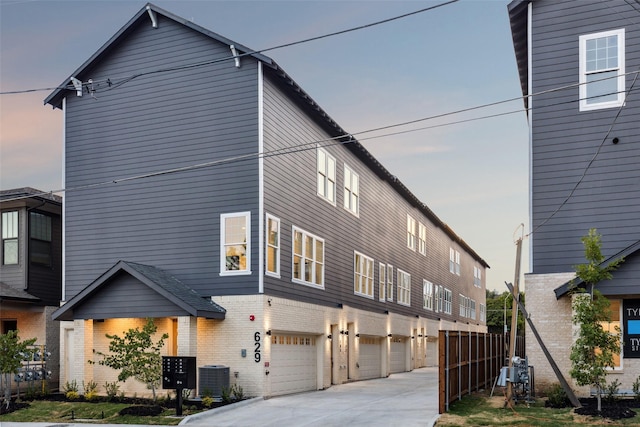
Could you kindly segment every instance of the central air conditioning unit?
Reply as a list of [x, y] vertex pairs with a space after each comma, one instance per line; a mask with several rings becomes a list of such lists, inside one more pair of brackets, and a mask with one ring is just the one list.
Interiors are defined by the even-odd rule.
[[198, 386], [198, 392], [200, 397], [208, 396], [209, 395], [215, 398], [221, 398], [223, 389], [229, 390], [230, 384], [230, 368], [222, 365], [206, 365], [198, 368], [199, 379]]

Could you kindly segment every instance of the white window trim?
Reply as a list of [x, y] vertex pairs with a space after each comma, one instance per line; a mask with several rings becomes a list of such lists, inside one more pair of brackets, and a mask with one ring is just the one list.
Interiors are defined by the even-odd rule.
[[[312, 287], [318, 289], [325, 289], [324, 282], [325, 284], [325, 254], [324, 256], [325, 248], [325, 240], [302, 229], [292, 225], [291, 245], [291, 272], [292, 282], [303, 285]], [[323, 253], [322, 260], [323, 258], [322, 269], [322, 284], [317, 284], [313, 282], [308, 282], [304, 280], [295, 278], [294, 273], [295, 239], [295, 231], [302, 233], [303, 237], [303, 242], [302, 247], [304, 252], [305, 248], [304, 241], [305, 236], [310, 237], [323, 243]], [[304, 263], [301, 263], [301, 268], [304, 268]], [[301, 277], [304, 277], [304, 272], [302, 272]], [[315, 249], [315, 243], [314, 245], [314, 251]], [[303, 254], [303, 257], [307, 254]], [[314, 258], [313, 257], [315, 263], [315, 256]]]
[[[360, 198], [359, 183], [360, 181], [359, 176], [352, 168], [345, 164], [344, 165], [344, 173], [343, 177], [344, 183], [344, 195], [343, 205], [346, 210], [357, 217], [359, 217], [359, 204]], [[350, 206], [351, 199], [351, 195], [355, 193], [356, 197], [356, 202], [354, 207]], [[348, 184], [346, 179], [347, 173], [348, 170], [352, 178]], [[356, 184], [354, 189], [353, 181], [353, 177], [357, 178], [356, 179]]]
[[[334, 156], [330, 155], [327, 151], [321, 148], [317, 148], [316, 159], [316, 187], [317, 195], [328, 202], [335, 206], [337, 197], [336, 192], [337, 188], [336, 184], [337, 178], [337, 162]], [[325, 165], [323, 165], [323, 169], [324, 173], [323, 176], [327, 186], [332, 183], [333, 189], [333, 199], [329, 198], [328, 195], [324, 195], [318, 192], [317, 183], [318, 176], [321, 172], [319, 165], [319, 152], [323, 152], [325, 156]], [[328, 171], [328, 159], [332, 159], [334, 164], [334, 176], [330, 178]]]
[[434, 286], [433, 283], [423, 278], [423, 308], [432, 312], [434, 307], [433, 298], [433, 290]]
[[482, 322], [486, 322], [486, 305], [481, 303], [480, 306], [480, 321]]
[[[405, 306], [411, 306], [411, 275], [408, 273], [400, 269], [397, 269], [397, 304]], [[405, 284], [405, 278], [407, 282]], [[406, 299], [403, 297], [406, 296]]]
[[387, 284], [386, 275], [387, 271], [386, 268], [386, 264], [382, 263], [379, 263], [378, 275], [379, 283], [379, 301], [384, 302], [386, 301], [386, 288]]
[[426, 241], [427, 231], [426, 227], [423, 223], [419, 222], [418, 225], [419, 230], [418, 237], [418, 252], [423, 255], [426, 256]]
[[[252, 274], [251, 269], [251, 213], [247, 211], [248, 212], [242, 212], [223, 214], [220, 215], [220, 276], [227, 276], [248, 275]], [[245, 227], [246, 249], [246, 264], [247, 268], [244, 270], [227, 271], [226, 268], [225, 233], [225, 219], [234, 217], [245, 217], [246, 229]]]
[[[580, 85], [579, 94], [579, 107], [580, 111], [588, 111], [601, 109], [618, 107], [624, 105], [625, 99], [625, 28], [613, 30], [579, 36], [579, 81]], [[615, 35], [618, 37], [618, 64], [617, 71], [618, 75], [617, 90], [618, 92], [616, 101], [609, 101], [587, 104], [587, 82], [586, 59], [586, 41], [593, 39], [607, 37]], [[613, 68], [611, 71], [617, 70]]]
[[[270, 214], [266, 214], [265, 229], [265, 275], [280, 278], [281, 244], [280, 219]], [[269, 244], [269, 240], [269, 221], [275, 221], [277, 224], [277, 228], [278, 240], [276, 250], [276, 262], [275, 260], [276, 271], [274, 272], [269, 271], [268, 266], [268, 262], [269, 247], [273, 246]]]
[[387, 273], [386, 275], [387, 283], [386, 300], [392, 302], [393, 300], [394, 295], [393, 288], [393, 276], [394, 278], [393, 269], [393, 265], [387, 264]]
[[[358, 251], [354, 251], [353, 261], [354, 283], [354, 294], [360, 296], [371, 299], [374, 299], [375, 288], [374, 281], [374, 259]], [[366, 288], [366, 282], [363, 286], [362, 280], [371, 282], [371, 294], [370, 294], [356, 290], [356, 283], [359, 282], [361, 288]], [[359, 256], [362, 261], [362, 270], [359, 269], [355, 259]]]
[[416, 220], [408, 214], [407, 217], [407, 247], [415, 252], [416, 248], [416, 239], [417, 241], [416, 232]]
[[453, 300], [452, 299], [452, 291], [446, 288], [444, 288], [444, 294], [443, 311], [446, 315], [447, 314], [451, 315], [452, 313]]

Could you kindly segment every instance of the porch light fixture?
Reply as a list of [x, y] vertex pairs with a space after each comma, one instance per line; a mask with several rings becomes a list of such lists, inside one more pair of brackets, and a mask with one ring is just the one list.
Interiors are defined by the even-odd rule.
[[266, 335], [270, 336], [272, 335], [272, 331], [271, 330], [267, 330], [266, 333]]
[[390, 334], [387, 335], [390, 339], [392, 336], [391, 332]]
[[327, 337], [327, 339], [331, 340], [332, 339], [332, 335], [330, 334], [328, 334]]
[[361, 334], [357, 333], [356, 332], [355, 337], [359, 338], [361, 336], [359, 335]]

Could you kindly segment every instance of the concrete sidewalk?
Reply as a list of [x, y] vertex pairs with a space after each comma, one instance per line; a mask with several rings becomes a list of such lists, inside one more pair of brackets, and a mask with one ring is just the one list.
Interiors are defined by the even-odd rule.
[[[292, 426], [394, 426], [410, 427], [415, 426], [433, 426], [438, 417], [438, 368], [420, 368], [411, 372], [394, 374], [387, 378], [362, 381], [333, 386], [326, 390], [303, 393], [267, 399], [256, 398], [186, 417], [179, 423], [188, 427], [207, 426], [219, 427], [230, 426], [236, 427], [267, 426], [287, 427]], [[67, 423], [32, 423], [4, 422], [0, 421], [0, 427], [79, 427], [97, 424]], [[98, 424], [103, 427], [123, 427], [124, 425]], [[144, 427], [137, 425], [129, 425], [126, 427]]]

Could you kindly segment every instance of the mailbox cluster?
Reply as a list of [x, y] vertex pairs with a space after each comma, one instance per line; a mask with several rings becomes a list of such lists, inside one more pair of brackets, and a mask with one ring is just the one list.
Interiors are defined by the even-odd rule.
[[163, 356], [162, 361], [162, 389], [196, 389], [196, 357], [187, 357]]

